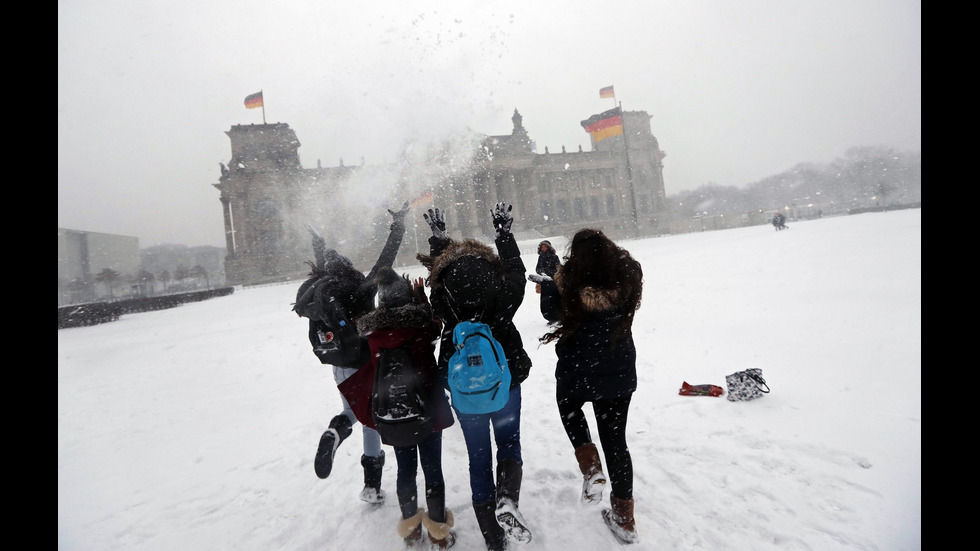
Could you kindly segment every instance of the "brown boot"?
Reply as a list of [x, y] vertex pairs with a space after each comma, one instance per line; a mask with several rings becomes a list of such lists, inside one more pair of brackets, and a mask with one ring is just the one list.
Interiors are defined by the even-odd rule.
[[422, 524], [425, 514], [423, 508], [418, 508], [416, 513], [406, 518], [402, 518], [397, 525], [397, 534], [404, 539], [406, 546], [410, 546], [422, 541]]
[[427, 531], [429, 540], [433, 547], [439, 549], [446, 549], [452, 547], [455, 542], [455, 534], [451, 529], [454, 525], [454, 518], [451, 510], [446, 507], [445, 512], [446, 519], [445, 522], [437, 522], [432, 520], [427, 513], [423, 513], [422, 522]]
[[602, 471], [601, 461], [596, 447], [594, 443], [589, 443], [580, 446], [575, 449], [575, 455], [584, 478], [582, 493], [582, 501], [592, 503], [601, 502], [603, 489], [607, 481], [606, 477]]
[[615, 537], [623, 543], [634, 543], [638, 541], [633, 513], [634, 503], [634, 499], [622, 500], [610, 495], [612, 509], [607, 509], [602, 511], [603, 517], [607, 525]]

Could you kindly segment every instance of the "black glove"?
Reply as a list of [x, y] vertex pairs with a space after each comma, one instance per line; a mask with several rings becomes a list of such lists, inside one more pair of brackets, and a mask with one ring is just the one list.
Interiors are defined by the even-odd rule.
[[512, 206], [500, 201], [491, 212], [493, 223], [498, 237], [510, 233], [513, 221], [513, 217], [510, 213]]
[[406, 201], [402, 206], [400, 210], [396, 212], [388, 208], [388, 212], [392, 215], [393, 219], [392, 226], [389, 228], [393, 230], [397, 226], [404, 228], [404, 222], [407, 214], [409, 210], [409, 203]]
[[448, 239], [448, 235], [446, 232], [446, 223], [442, 212], [437, 208], [433, 209], [428, 209], [428, 214], [423, 214], [423, 217], [430, 227], [434, 237], [441, 239]]
[[553, 281], [551, 277], [545, 275], [539, 274], [529, 274], [528, 279], [533, 282], [539, 284], [547, 281], [548, 282]]

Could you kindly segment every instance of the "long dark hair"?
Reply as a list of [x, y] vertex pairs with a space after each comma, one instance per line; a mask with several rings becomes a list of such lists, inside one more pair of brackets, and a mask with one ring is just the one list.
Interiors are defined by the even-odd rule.
[[640, 264], [624, 249], [618, 246], [600, 230], [587, 228], [578, 231], [572, 238], [568, 254], [564, 257], [565, 263], [560, 267], [555, 279], [561, 298], [561, 317], [555, 330], [546, 334], [539, 339], [543, 343], [554, 341], [577, 330], [586, 314], [581, 291], [587, 287], [603, 291], [614, 291], [617, 297], [615, 307], [622, 316], [613, 333], [611, 346], [631, 329], [635, 312], [641, 304], [643, 276]]

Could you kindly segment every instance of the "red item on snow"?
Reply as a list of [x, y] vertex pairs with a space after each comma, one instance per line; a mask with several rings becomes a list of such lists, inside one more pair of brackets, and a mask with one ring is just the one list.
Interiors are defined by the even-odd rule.
[[722, 387], [715, 385], [707, 384], [691, 385], [685, 381], [679, 391], [679, 395], [688, 396], [709, 396], [718, 397], [725, 393]]

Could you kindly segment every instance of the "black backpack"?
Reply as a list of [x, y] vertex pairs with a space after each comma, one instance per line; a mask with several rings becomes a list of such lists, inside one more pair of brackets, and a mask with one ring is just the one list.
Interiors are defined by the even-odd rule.
[[433, 432], [434, 422], [432, 413], [426, 405], [426, 392], [418, 370], [412, 363], [410, 355], [404, 347], [390, 349], [382, 349], [379, 356], [372, 395], [372, 417], [383, 444], [399, 447], [410, 447], [418, 444]]

